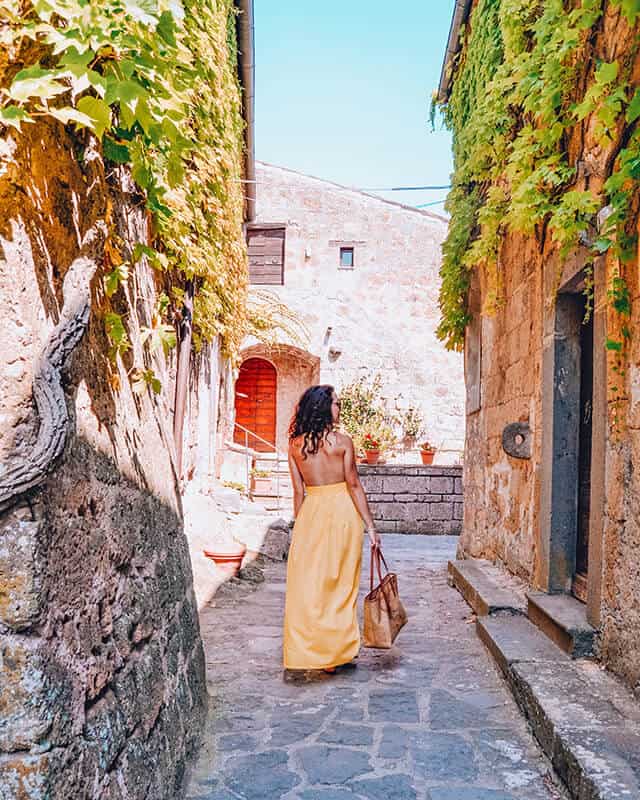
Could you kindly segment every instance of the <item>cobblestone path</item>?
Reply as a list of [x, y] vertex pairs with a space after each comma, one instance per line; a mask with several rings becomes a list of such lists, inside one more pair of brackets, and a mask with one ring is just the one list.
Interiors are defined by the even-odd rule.
[[[446, 582], [446, 559], [454, 555], [455, 541], [451, 537], [384, 536], [384, 551], [399, 577], [400, 590], [411, 619], [391, 651], [362, 650], [355, 669], [343, 669], [333, 676], [322, 673], [284, 674], [281, 665], [281, 627], [285, 589], [285, 564], [269, 564], [261, 584], [235, 580], [224, 586], [202, 617], [211, 704], [205, 742], [193, 774], [188, 795], [190, 800], [276, 800], [357, 800], [555, 800], [564, 796], [553, 786], [548, 766], [532, 738], [496, 668], [476, 636], [467, 605]], [[367, 570], [363, 569], [363, 594]]]

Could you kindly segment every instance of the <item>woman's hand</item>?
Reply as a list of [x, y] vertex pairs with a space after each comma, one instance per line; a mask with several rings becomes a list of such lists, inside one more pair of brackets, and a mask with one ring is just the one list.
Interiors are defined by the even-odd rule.
[[372, 548], [379, 548], [381, 545], [381, 539], [379, 534], [374, 527], [366, 529], [370, 540], [370, 544]]

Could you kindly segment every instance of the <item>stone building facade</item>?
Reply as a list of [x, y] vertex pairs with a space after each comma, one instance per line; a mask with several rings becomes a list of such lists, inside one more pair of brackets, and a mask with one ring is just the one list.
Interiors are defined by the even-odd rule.
[[[468, 301], [472, 319], [465, 334], [466, 432], [464, 475], [464, 523], [459, 556], [485, 558], [499, 563], [540, 591], [575, 596], [587, 621], [600, 631], [600, 658], [640, 695], [640, 524], [639, 520], [640, 388], [637, 365], [640, 355], [639, 255], [625, 268], [611, 253], [594, 258], [587, 246], [578, 246], [567, 259], [561, 259], [554, 241], [541, 230], [532, 236], [505, 232], [500, 247], [500, 304], [494, 314], [483, 313], [493, 286], [484, 270], [474, 270]], [[614, 167], [616, 152], [627, 133], [622, 125], [604, 148], [592, 114], [568, 135], [571, 163], [584, 165], [577, 173], [576, 189], [588, 188], [597, 197]], [[612, 55], [631, 64], [632, 85], [639, 86], [640, 60], [637, 35], [613, 3], [609, 7], [589, 42], [596, 58], [608, 60]], [[620, 317], [612, 308], [610, 293], [614, 276], [626, 274], [632, 308], [621, 364], [617, 352], [606, 348], [607, 339], [620, 340]], [[442, 100], [456, 80], [454, 56], [457, 42], [451, 39], [440, 90]], [[593, 269], [593, 314], [586, 315], [585, 294], [590, 282]], [[457, 24], [471, 24], [469, 18], [478, 3], [467, 3]], [[595, 237], [607, 214], [606, 207], [594, 220], [591, 235]], [[585, 62], [584, 87], [593, 81], [593, 62]], [[638, 187], [630, 217], [638, 230]]]
[[287, 426], [297, 398], [309, 384], [319, 382], [336, 384], [337, 389], [360, 376], [381, 374], [388, 411], [415, 407], [424, 413], [427, 435], [438, 448], [437, 463], [455, 463], [461, 458], [464, 435], [464, 398], [462, 357], [445, 351], [435, 336], [439, 282], [440, 248], [446, 232], [447, 220], [435, 215], [282, 168], [257, 162], [257, 216], [249, 231], [250, 272], [254, 290], [269, 290], [299, 316], [308, 331], [308, 343], [284, 341], [272, 348], [249, 341], [242, 359], [261, 358], [274, 365], [276, 390], [275, 435], [279, 449], [286, 449]]

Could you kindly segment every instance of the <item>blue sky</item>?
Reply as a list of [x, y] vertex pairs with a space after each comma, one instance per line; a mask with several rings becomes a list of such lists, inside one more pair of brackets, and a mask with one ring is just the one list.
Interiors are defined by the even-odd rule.
[[[256, 52], [256, 158], [358, 188], [416, 185], [448, 184], [451, 170], [450, 137], [446, 131], [432, 132], [427, 120], [431, 92], [437, 85], [455, 0], [406, 0], [400, 4], [377, 0], [326, 0], [317, 3], [306, 0], [255, 0]], [[414, 205], [444, 198], [446, 192], [384, 193], [384, 197]]]

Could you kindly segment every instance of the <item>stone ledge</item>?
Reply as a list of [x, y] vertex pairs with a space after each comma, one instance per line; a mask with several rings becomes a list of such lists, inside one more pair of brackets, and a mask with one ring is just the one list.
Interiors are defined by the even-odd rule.
[[640, 708], [629, 694], [626, 707], [611, 702], [610, 676], [598, 670], [588, 677], [576, 662], [568, 660], [542, 663], [533, 661], [514, 664], [511, 668], [508, 680], [517, 701], [531, 724], [534, 734], [575, 800], [629, 800], [640, 797], [640, 767], [638, 763], [640, 748]]
[[[455, 478], [462, 481], [463, 466], [414, 465], [394, 465], [378, 464], [374, 465], [358, 464], [358, 472], [363, 476], [394, 476], [398, 475], [409, 476], [417, 476], [436, 477], [443, 476]], [[461, 484], [459, 489], [462, 490]]]
[[551, 595], [539, 592], [532, 592], [527, 594], [529, 619], [559, 647], [574, 658], [594, 657], [596, 652], [598, 632], [587, 622], [585, 605], [569, 595]]
[[462, 595], [467, 602], [480, 617], [498, 612], [506, 612], [523, 615], [526, 609], [525, 599], [510, 588], [503, 572], [490, 562], [476, 559], [450, 561], [448, 566], [450, 582]]
[[478, 619], [476, 625], [478, 635], [488, 649], [507, 678], [511, 667], [515, 664], [523, 661], [540, 663], [548, 661], [552, 662], [569, 661], [568, 656], [551, 641], [534, 625], [523, 616], [503, 615], [491, 617], [486, 616]]

